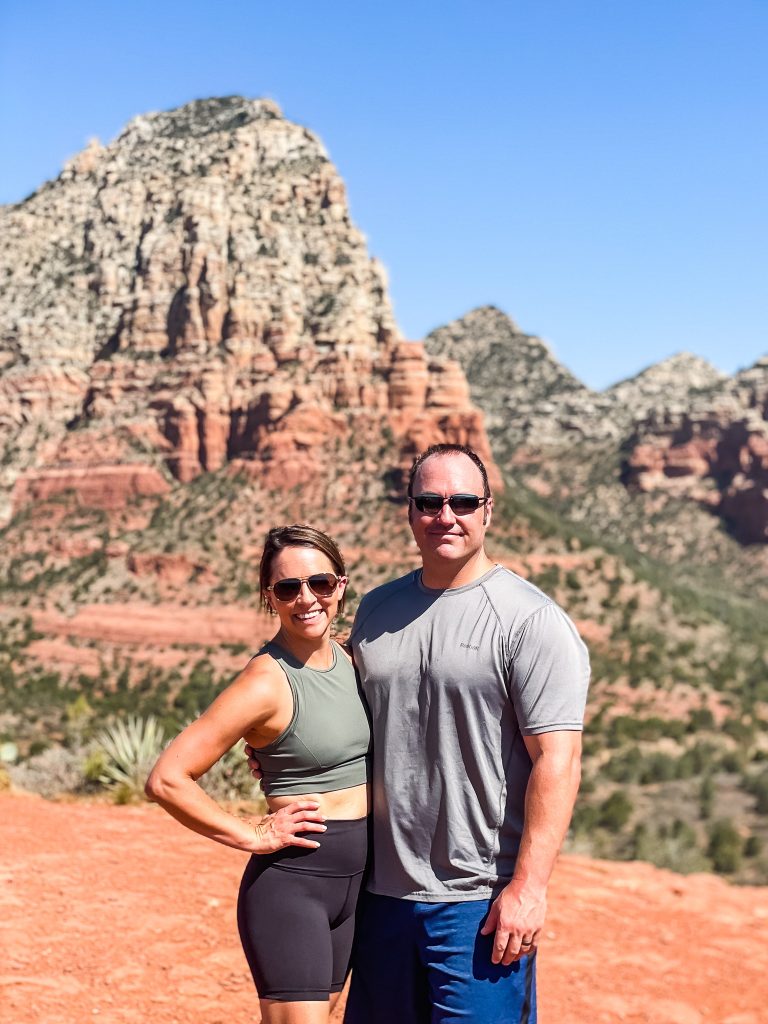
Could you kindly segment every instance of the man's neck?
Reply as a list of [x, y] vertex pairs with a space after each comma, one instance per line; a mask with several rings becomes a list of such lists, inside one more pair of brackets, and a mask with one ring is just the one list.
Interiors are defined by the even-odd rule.
[[442, 559], [431, 561], [424, 560], [422, 570], [422, 584], [431, 589], [454, 589], [472, 583], [486, 574], [495, 564], [483, 550], [465, 562], [459, 563]]

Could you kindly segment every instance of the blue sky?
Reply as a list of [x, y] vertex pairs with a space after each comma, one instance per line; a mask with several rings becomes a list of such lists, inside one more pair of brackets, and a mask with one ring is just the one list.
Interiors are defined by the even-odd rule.
[[768, 2], [762, 0], [527, 0], [523, 2], [306, 2], [134, 0], [131, 4], [3, 0], [0, 9], [0, 203], [17, 202], [51, 176], [93, 136], [109, 142], [132, 116], [213, 95], [271, 96], [287, 116], [318, 132], [347, 183], [353, 216], [388, 269], [397, 319], [407, 336], [415, 338], [481, 304], [495, 303], [525, 330], [546, 337], [558, 358], [592, 387], [603, 387], [679, 350], [694, 351], [730, 373], [768, 352], [766, 325], [768, 210]]

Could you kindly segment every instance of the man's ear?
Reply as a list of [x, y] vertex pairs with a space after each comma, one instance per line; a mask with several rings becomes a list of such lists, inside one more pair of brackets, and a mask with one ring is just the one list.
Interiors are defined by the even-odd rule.
[[493, 506], [493, 499], [490, 495], [483, 507], [483, 525], [486, 526], [490, 524], [492, 516]]

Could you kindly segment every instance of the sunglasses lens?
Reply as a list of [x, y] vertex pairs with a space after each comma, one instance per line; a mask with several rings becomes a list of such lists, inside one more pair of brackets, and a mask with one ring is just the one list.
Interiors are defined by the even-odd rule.
[[[334, 593], [338, 584], [338, 578], [333, 574], [315, 574], [305, 579], [311, 592], [317, 597], [326, 598], [331, 597]], [[272, 588], [275, 598], [282, 602], [292, 602], [300, 595], [303, 580], [299, 578], [286, 578], [275, 583]]]
[[459, 494], [449, 497], [449, 504], [453, 512], [459, 515], [466, 514], [476, 511], [479, 507], [481, 499], [477, 495], [463, 494]]
[[338, 583], [337, 577], [331, 574], [316, 574], [308, 578], [307, 582], [312, 592], [318, 597], [330, 597], [334, 592]]
[[482, 502], [482, 498], [472, 494], [455, 494], [444, 500], [440, 495], [423, 494], [412, 498], [419, 513], [430, 515], [438, 515], [442, 510], [443, 506], [447, 503], [455, 514], [460, 515], [468, 514], [477, 510]]
[[301, 581], [297, 578], [287, 578], [276, 582], [273, 586], [273, 592], [278, 601], [284, 602], [288, 602], [296, 599], [300, 593], [301, 587]]
[[419, 495], [413, 499], [415, 506], [420, 513], [432, 515], [436, 515], [441, 511], [443, 503], [442, 498], [437, 495]]

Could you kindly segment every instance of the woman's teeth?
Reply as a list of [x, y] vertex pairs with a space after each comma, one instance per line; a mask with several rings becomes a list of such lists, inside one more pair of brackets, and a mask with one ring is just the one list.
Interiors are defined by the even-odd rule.
[[321, 612], [317, 610], [311, 612], [298, 614], [294, 617], [302, 621], [308, 621], [317, 617]]

